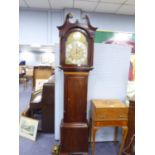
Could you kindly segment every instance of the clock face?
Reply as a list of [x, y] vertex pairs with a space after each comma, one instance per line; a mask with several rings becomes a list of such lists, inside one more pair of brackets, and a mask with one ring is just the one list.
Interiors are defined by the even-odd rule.
[[88, 43], [86, 37], [83, 33], [79, 32], [73, 32], [71, 33], [70, 33], [67, 39], [65, 46], [66, 50], [65, 57], [65, 63], [68, 64], [72, 64], [80, 66], [81, 65], [86, 65], [88, 60]]

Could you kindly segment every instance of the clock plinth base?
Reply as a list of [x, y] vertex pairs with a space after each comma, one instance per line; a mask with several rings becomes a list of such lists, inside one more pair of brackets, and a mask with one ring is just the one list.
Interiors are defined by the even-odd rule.
[[88, 139], [88, 134], [89, 132], [88, 127], [88, 123], [66, 123], [62, 122], [61, 125], [61, 138], [60, 151], [60, 155], [66, 154], [86, 154], [84, 155], [88, 154], [88, 144], [89, 146]]

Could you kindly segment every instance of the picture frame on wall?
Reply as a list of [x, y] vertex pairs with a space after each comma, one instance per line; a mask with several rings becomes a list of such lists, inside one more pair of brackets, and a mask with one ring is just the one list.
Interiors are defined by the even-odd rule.
[[23, 137], [27, 138], [34, 141], [36, 140], [37, 132], [38, 128], [39, 120], [34, 119], [23, 116], [22, 115], [20, 119], [19, 130], [19, 135]]

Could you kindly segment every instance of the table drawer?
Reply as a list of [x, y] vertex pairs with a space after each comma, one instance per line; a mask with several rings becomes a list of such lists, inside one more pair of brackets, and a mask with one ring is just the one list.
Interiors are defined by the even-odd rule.
[[107, 127], [113, 126], [111, 127], [116, 126], [121, 126], [119, 127], [123, 126], [127, 126], [128, 124], [128, 120], [107, 120], [109, 121], [105, 120], [106, 121], [102, 120], [97, 120], [94, 122], [94, 126], [101, 127], [106, 126], [104, 127], [109, 126]]
[[99, 120], [101, 119], [104, 120], [102, 119], [107, 120], [113, 120], [120, 119], [118, 120], [127, 119], [128, 117], [128, 108], [112, 108], [108, 109], [104, 108], [105, 109], [96, 109], [94, 112], [94, 116], [95, 114], [94, 118], [96, 119], [100, 119]]

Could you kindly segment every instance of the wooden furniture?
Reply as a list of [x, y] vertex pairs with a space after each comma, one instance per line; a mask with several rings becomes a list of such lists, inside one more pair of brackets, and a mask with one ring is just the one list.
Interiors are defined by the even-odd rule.
[[37, 80], [47, 80], [52, 74], [54, 70], [53, 70], [51, 66], [34, 66], [33, 73], [33, 88], [37, 87], [36, 86]]
[[[54, 110], [55, 106], [54, 91], [55, 84], [53, 83], [46, 83], [43, 85], [43, 89], [41, 93], [41, 100], [37, 102], [33, 101], [34, 97], [31, 96], [31, 100], [28, 109], [25, 111], [24, 111], [22, 115], [32, 118], [35, 118], [40, 120], [41, 124], [41, 131], [47, 133], [54, 133], [54, 118], [55, 114]], [[36, 95], [38, 95], [37, 93]]]
[[33, 66], [26, 66], [25, 70], [26, 68], [26, 75], [25, 75], [28, 80], [34, 79], [33, 78]]
[[65, 21], [63, 25], [58, 27], [59, 31], [60, 39], [60, 67], [64, 72], [64, 117], [61, 123], [60, 151], [60, 155], [75, 154], [88, 154], [88, 132], [89, 134], [88, 126], [88, 122], [86, 118], [87, 96], [87, 88], [88, 72], [92, 69], [93, 61], [94, 33], [95, 35], [96, 28], [90, 25], [90, 22], [88, 16], [85, 17], [87, 24], [81, 24], [77, 19], [75, 23], [71, 23], [68, 18], [72, 18], [72, 15], [69, 13], [66, 17]]
[[135, 153], [135, 148], [134, 150], [135, 144], [135, 99], [134, 97], [130, 99], [129, 102], [129, 106], [128, 121], [128, 132], [124, 147], [123, 151], [123, 155], [134, 155]]
[[25, 75], [26, 75], [26, 66], [24, 65], [19, 65], [19, 82], [21, 82], [23, 84], [24, 88], [25, 89], [27, 85], [27, 82], [26, 84], [27, 80], [27, 79]]
[[33, 76], [33, 67], [32, 66], [20, 65], [19, 68], [19, 78], [20, 82], [22, 82], [24, 86], [25, 89], [27, 86], [27, 81], [31, 80]]
[[[92, 103], [92, 125], [91, 129], [92, 143], [92, 155], [94, 155], [95, 147], [95, 138], [97, 130], [101, 128], [101, 127], [114, 126], [112, 127], [122, 127], [122, 143], [121, 143], [118, 155], [121, 155], [122, 150], [126, 137], [128, 130], [128, 125], [127, 127], [128, 121], [128, 107], [120, 101], [118, 100], [93, 100]], [[117, 128], [116, 128], [115, 133], [114, 141], [115, 139], [116, 141], [117, 132]]]

